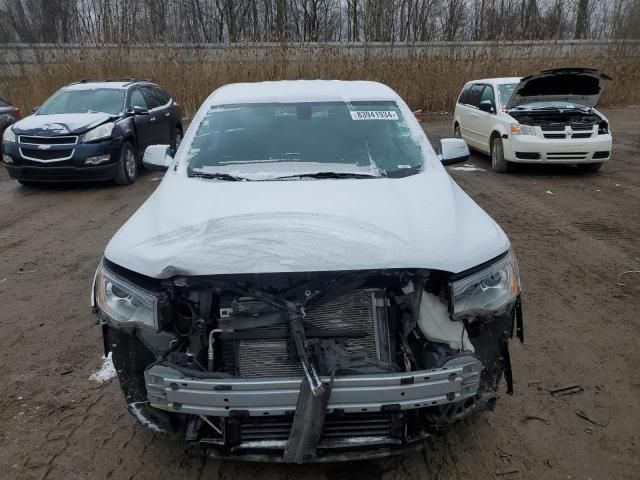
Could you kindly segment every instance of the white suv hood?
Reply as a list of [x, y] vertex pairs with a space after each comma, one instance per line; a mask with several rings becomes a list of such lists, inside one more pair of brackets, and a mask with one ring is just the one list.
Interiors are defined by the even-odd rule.
[[604, 87], [604, 82], [612, 79], [596, 69], [586, 68], [559, 68], [557, 69], [544, 70], [521, 79], [506, 107], [507, 110], [526, 103], [556, 101], [569, 102], [589, 107], [595, 107]]
[[509, 248], [509, 241], [498, 225], [456, 185], [443, 168], [439, 167], [413, 176], [402, 178], [234, 182], [196, 179], [168, 173], [155, 192], [112, 238], [105, 251], [105, 257], [116, 264], [149, 277], [165, 278], [177, 275], [200, 275], [408, 268], [427, 268], [458, 272], [474, 267], [503, 253]]

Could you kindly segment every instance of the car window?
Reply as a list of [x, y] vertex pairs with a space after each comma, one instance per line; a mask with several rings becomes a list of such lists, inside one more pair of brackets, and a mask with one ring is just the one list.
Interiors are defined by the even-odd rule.
[[131, 107], [137, 107], [135, 106], [146, 108], [148, 108], [147, 102], [142, 94], [139, 89], [135, 88], [131, 96], [130, 103]]
[[473, 84], [470, 89], [467, 100], [467, 104], [473, 106], [478, 107], [484, 88], [484, 84]]
[[498, 86], [498, 94], [500, 103], [500, 107], [505, 108], [518, 85], [518, 83], [512, 83], [510, 84], [502, 84]]
[[156, 86], [153, 86], [154, 90], [159, 99], [161, 100], [163, 105], [168, 103], [171, 99], [171, 97], [168, 92], [167, 92], [161, 88]]
[[482, 96], [480, 101], [490, 101], [494, 106], [495, 104], [495, 97], [493, 87], [490, 85], [486, 85], [483, 91]]
[[462, 104], [466, 104], [468, 100], [469, 91], [470, 91], [472, 84], [468, 84], [463, 87], [463, 88], [458, 99], [458, 103]]
[[94, 89], [66, 90], [61, 90], [57, 92], [44, 102], [37, 112], [38, 115], [62, 114], [75, 113], [86, 113], [101, 112], [116, 115], [123, 111], [124, 105], [125, 91], [120, 89], [106, 88], [96, 88]]
[[289, 165], [291, 170], [296, 168], [315, 169], [320, 172], [331, 171], [346, 166], [375, 175], [387, 174], [393, 171], [403, 176], [422, 165], [422, 147], [403, 118], [401, 111], [394, 101], [378, 102], [325, 102], [229, 105], [212, 107], [200, 123], [187, 154], [189, 174], [217, 172], [231, 166], [239, 177], [244, 170], [260, 168], [267, 176], [271, 170], [285, 167], [269, 165], [277, 163]]
[[165, 104], [158, 95], [153, 87], [149, 86], [144, 86], [140, 88], [146, 100], [149, 109], [154, 109], [159, 107]]

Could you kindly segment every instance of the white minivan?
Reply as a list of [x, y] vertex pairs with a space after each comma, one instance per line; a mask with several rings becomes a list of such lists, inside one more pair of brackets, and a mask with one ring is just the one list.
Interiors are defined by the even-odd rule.
[[506, 234], [450, 177], [443, 165], [467, 160], [469, 149], [461, 139], [443, 139], [437, 155], [407, 104], [390, 87], [374, 82], [296, 81], [227, 85], [213, 92], [196, 114], [174, 158], [168, 145], [147, 147], [145, 166], [167, 171], [156, 191], [109, 241], [95, 278], [92, 303], [103, 327], [105, 354], [111, 353], [129, 409], [140, 423], [158, 433], [180, 435], [189, 445], [211, 455], [252, 460], [300, 462], [377, 457], [410, 448], [448, 425], [494, 406], [504, 377], [510, 394], [512, 386], [508, 344], [514, 332], [523, 340], [519, 274], [516, 258]]
[[607, 118], [595, 108], [605, 83], [611, 78], [597, 70], [588, 68], [559, 68], [544, 71], [522, 78], [516, 77], [475, 80], [465, 84], [456, 104], [453, 125], [455, 136], [464, 139], [471, 148], [491, 155], [492, 169], [498, 172], [508, 171], [511, 163], [575, 164], [580, 171], [591, 172], [597, 171], [612, 155], [612, 139]]

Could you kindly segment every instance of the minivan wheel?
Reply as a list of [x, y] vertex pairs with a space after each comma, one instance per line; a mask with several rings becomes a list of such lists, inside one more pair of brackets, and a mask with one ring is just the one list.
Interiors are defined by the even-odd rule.
[[492, 171], [500, 173], [509, 171], [510, 166], [509, 162], [504, 159], [504, 154], [502, 138], [498, 137], [494, 137], [491, 143], [491, 153]]
[[577, 164], [576, 166], [579, 172], [586, 173], [592, 173], [597, 171], [602, 167], [603, 163], [599, 162], [599, 163]]
[[134, 148], [129, 142], [125, 142], [121, 148], [119, 157], [117, 174], [114, 179], [115, 183], [119, 185], [127, 185], [133, 183], [137, 179], [138, 171], [138, 162]]

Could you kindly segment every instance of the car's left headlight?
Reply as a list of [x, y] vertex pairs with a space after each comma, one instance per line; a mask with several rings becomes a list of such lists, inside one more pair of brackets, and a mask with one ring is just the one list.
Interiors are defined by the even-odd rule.
[[114, 122], [110, 122], [99, 126], [89, 131], [84, 135], [83, 140], [85, 142], [91, 142], [105, 139], [111, 137], [115, 124]]
[[533, 126], [517, 124], [512, 124], [511, 127], [511, 134], [514, 135], [530, 135], [535, 136], [536, 134], [535, 129]]
[[109, 271], [102, 263], [97, 270], [94, 286], [95, 305], [103, 312], [116, 327], [147, 327], [158, 330], [158, 296], [152, 293]]
[[482, 315], [498, 313], [504, 307], [517, 298], [521, 291], [519, 269], [515, 254], [510, 250], [506, 256], [488, 267], [480, 271], [458, 280], [451, 282], [452, 308], [452, 317], [458, 319], [473, 315]]
[[13, 131], [11, 127], [9, 127], [5, 129], [5, 130], [2, 137], [2, 141], [6, 142], [15, 143], [16, 141], [16, 135], [14, 131]]

